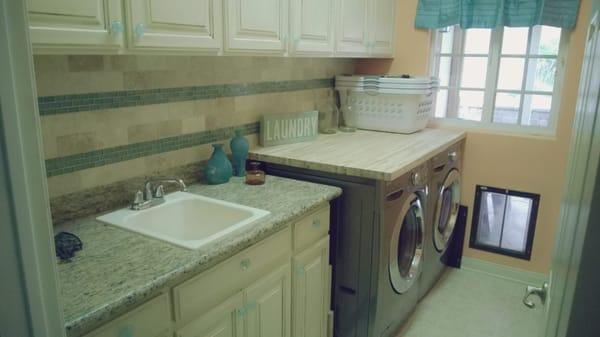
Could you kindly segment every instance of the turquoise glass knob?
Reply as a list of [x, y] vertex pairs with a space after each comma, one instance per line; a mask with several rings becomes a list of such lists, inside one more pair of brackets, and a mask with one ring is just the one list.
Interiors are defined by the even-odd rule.
[[321, 226], [321, 222], [320, 219], [314, 219], [312, 223], [313, 227], [315, 228], [319, 228]]
[[111, 33], [116, 34], [118, 34], [123, 33], [124, 29], [122, 22], [118, 20], [113, 20], [111, 23]]
[[140, 23], [136, 25], [134, 29], [134, 32], [137, 37], [141, 37], [143, 36], [145, 32], [145, 28], [144, 24]]
[[257, 302], [253, 300], [249, 302], [246, 306], [246, 310], [247, 312], [250, 311], [254, 310], [257, 306]]
[[133, 326], [129, 325], [128, 325], [120, 328], [118, 332], [118, 337], [134, 337], [134, 330]]
[[244, 271], [249, 269], [251, 265], [251, 263], [250, 259], [243, 259], [240, 263], [241, 269], [244, 270]]

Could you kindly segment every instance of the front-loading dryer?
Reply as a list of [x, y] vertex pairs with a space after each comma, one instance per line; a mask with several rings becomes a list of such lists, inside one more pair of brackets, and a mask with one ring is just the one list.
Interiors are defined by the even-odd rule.
[[378, 267], [373, 276], [376, 298], [375, 317], [371, 336], [378, 337], [394, 336], [416, 307], [418, 300], [418, 287], [423, 261], [424, 237], [427, 215], [426, 207], [428, 194], [428, 166], [424, 164], [395, 180], [384, 185], [381, 190], [382, 219], [379, 236]]
[[425, 229], [424, 258], [423, 269], [419, 291], [419, 299], [423, 298], [441, 277], [446, 267], [445, 261], [447, 250], [454, 234], [460, 207], [462, 147], [464, 143], [461, 141], [451, 146], [433, 157], [430, 162], [430, 175], [429, 214], [428, 224]]

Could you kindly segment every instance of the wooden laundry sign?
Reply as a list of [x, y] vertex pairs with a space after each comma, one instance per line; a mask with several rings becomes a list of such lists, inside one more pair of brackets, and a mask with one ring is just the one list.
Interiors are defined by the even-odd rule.
[[294, 143], [308, 141], [316, 139], [318, 132], [318, 111], [309, 111], [307, 112], [262, 115], [260, 123], [260, 144], [263, 146], [270, 146]]

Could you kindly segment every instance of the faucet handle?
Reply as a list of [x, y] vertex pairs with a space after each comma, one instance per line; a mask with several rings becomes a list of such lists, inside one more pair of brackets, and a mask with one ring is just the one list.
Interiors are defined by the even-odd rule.
[[142, 191], [140, 190], [138, 190], [135, 194], [134, 200], [130, 207], [131, 209], [135, 209], [138, 206], [144, 203], [144, 195]]
[[164, 187], [163, 185], [159, 185], [156, 189], [154, 196], [154, 198], [164, 198]]
[[143, 202], [144, 200], [144, 196], [142, 191], [140, 190], [139, 190], [135, 193], [134, 204], [138, 204]]

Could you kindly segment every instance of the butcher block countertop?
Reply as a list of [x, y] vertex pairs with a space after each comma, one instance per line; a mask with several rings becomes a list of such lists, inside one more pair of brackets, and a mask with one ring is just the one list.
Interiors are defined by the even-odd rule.
[[445, 148], [465, 138], [467, 134], [463, 131], [444, 129], [426, 129], [409, 135], [360, 130], [350, 133], [339, 132], [331, 135], [322, 134], [314, 141], [269, 147], [258, 147], [251, 150], [249, 155], [250, 159], [299, 168], [303, 168], [344, 175], [379, 180], [391, 181], [401, 176], [431, 158]]

